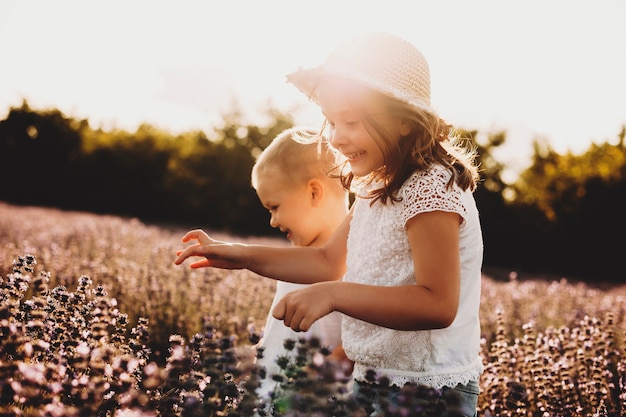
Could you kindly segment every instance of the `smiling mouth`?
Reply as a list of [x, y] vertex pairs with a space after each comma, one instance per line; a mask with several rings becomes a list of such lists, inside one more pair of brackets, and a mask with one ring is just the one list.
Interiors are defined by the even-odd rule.
[[352, 160], [357, 159], [364, 155], [366, 152], [364, 151], [360, 151], [362, 152], [358, 152], [347, 154], [344, 155], [348, 158], [348, 160]]

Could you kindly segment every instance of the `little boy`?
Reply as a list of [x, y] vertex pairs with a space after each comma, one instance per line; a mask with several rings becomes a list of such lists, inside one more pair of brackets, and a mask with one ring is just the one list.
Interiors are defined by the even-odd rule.
[[[338, 180], [327, 175], [335, 165], [335, 157], [324, 141], [320, 143], [305, 143], [296, 140], [298, 136], [308, 136], [317, 134], [314, 130], [296, 127], [285, 131], [278, 135], [266, 149], [261, 153], [252, 170], [251, 181], [263, 206], [270, 212], [270, 225], [281, 230], [295, 246], [321, 246], [327, 241], [348, 213], [348, 194]], [[261, 398], [265, 398], [275, 389], [276, 383], [271, 376], [279, 372], [279, 368], [275, 361], [277, 357], [289, 354], [283, 347], [285, 339], [297, 340], [303, 337], [317, 337], [323, 345], [334, 351], [333, 356], [347, 361], [342, 355], [340, 335], [341, 323], [340, 313], [334, 312], [318, 321], [305, 333], [297, 333], [269, 314], [264, 329], [264, 334], [259, 346], [263, 348], [263, 357], [258, 360], [257, 364], [266, 368], [267, 376], [257, 391]], [[300, 284], [277, 281], [276, 292], [269, 312], [286, 293], [304, 287]]]

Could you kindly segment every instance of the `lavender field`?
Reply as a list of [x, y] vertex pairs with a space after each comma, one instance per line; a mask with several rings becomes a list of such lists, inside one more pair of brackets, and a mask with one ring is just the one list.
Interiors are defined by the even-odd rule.
[[[173, 265], [176, 250], [182, 247], [180, 240], [186, 229], [142, 224], [139, 220], [0, 203], [0, 415], [50, 416], [73, 415], [133, 416], [310, 415], [341, 415], [363, 415], [363, 409], [340, 399], [342, 381], [329, 382], [319, 364], [301, 364], [308, 382], [322, 384], [327, 391], [304, 384], [293, 384], [294, 376], [287, 374], [284, 384], [301, 395], [283, 398], [264, 410], [262, 406], [272, 400], [257, 399], [253, 392], [258, 369], [253, 366], [254, 350], [272, 299], [275, 282], [246, 271], [194, 270]], [[505, 283], [484, 275], [481, 314], [485, 371], [480, 383], [479, 416], [626, 416], [626, 361], [624, 354], [626, 331], [626, 287], [620, 286], [598, 288], [566, 280], [516, 280], [514, 272]], [[286, 244], [282, 239], [247, 238], [245, 240]], [[309, 398], [305, 404], [296, 398]], [[309, 350], [307, 358], [316, 356]]]

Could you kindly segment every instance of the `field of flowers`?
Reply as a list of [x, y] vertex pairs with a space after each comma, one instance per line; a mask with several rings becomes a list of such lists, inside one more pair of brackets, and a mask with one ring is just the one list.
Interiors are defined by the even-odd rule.
[[[0, 415], [49, 416], [192, 416], [311, 415], [362, 416], [368, 405], [356, 404], [344, 393], [348, 384], [324, 357], [324, 348], [300, 341], [293, 346], [300, 354], [297, 363], [287, 363], [277, 383], [282, 391], [280, 398], [260, 399], [253, 393], [260, 371], [254, 365], [255, 347], [271, 302], [275, 282], [246, 271], [195, 270], [173, 265], [176, 250], [182, 247], [180, 239], [187, 229], [147, 224], [131, 219], [0, 203]], [[481, 314], [485, 371], [480, 383], [479, 416], [626, 416], [626, 361], [624, 351], [626, 332], [626, 287], [597, 287], [565, 280], [518, 280], [513, 272], [510, 279], [501, 282], [484, 275]], [[408, 405], [406, 410], [388, 410], [391, 415], [425, 415]], [[245, 238], [250, 241], [288, 244], [279, 239]]]

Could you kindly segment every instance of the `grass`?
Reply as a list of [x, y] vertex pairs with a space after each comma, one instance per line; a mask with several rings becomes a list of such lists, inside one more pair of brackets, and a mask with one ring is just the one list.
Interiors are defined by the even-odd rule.
[[[297, 346], [299, 363], [285, 364], [280, 399], [258, 399], [253, 391], [260, 371], [254, 365], [255, 347], [273, 297], [274, 282], [246, 271], [194, 270], [172, 264], [185, 229], [142, 224], [139, 220], [0, 203], [0, 286], [2, 301], [0, 312], [0, 415], [95, 415], [136, 416], [251, 415], [256, 412], [277, 415], [339, 415], [362, 415], [366, 405], [351, 403], [344, 394], [348, 382], [328, 375], [337, 375], [328, 361], [318, 360], [324, 351], [318, 346]], [[486, 370], [480, 381], [479, 416], [626, 416], [626, 363], [624, 353], [626, 290], [623, 286], [601, 288], [567, 280], [517, 280], [514, 271], [505, 283], [484, 275], [481, 305], [482, 349]], [[287, 244], [279, 239], [244, 238], [249, 241]]]

